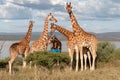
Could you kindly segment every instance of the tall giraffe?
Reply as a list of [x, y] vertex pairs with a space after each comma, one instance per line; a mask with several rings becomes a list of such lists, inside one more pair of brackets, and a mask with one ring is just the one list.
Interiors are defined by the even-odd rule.
[[[73, 33], [74, 33], [58, 25], [53, 23], [51, 23], [51, 27], [50, 27], [51, 30], [50, 33], [52, 35], [53, 32], [56, 30], [58, 31], [62, 34], [67, 38], [68, 51], [69, 51], [69, 55], [71, 60], [70, 62], [70, 68], [72, 69], [72, 65], [73, 65], [73, 54], [74, 54], [74, 49], [76, 51], [76, 48], [75, 48], [76, 37], [75, 38]], [[89, 53], [87, 53], [88, 54], [88, 58], [90, 63], [90, 57], [89, 57], [90, 56]], [[78, 60], [77, 57], [76, 57], [76, 65], [78, 61], [77, 61]], [[76, 53], [76, 56], [78, 56], [78, 54]], [[86, 59], [85, 59], [86, 62]], [[86, 63], [85, 64], [86, 64]], [[76, 67], [77, 68], [77, 67]], [[77, 70], [77, 69], [76, 70]]]
[[76, 42], [80, 51], [80, 55], [81, 65], [81, 72], [83, 69], [83, 51], [82, 53], [83, 49], [82, 51], [83, 47], [88, 47], [92, 55], [93, 60], [92, 61], [92, 65], [91, 70], [94, 70], [95, 68], [95, 61], [97, 54], [96, 55], [97, 45], [97, 39], [95, 35], [85, 32], [80, 26], [77, 21], [72, 11], [72, 7], [71, 3], [66, 3], [66, 9], [68, 13], [72, 24], [73, 30], [73, 32], [75, 36], [77, 39], [77, 41]]
[[35, 43], [34, 41], [30, 47], [30, 53], [34, 52], [35, 51], [43, 51], [47, 50], [48, 38], [48, 27], [49, 21], [53, 21], [57, 22], [57, 20], [51, 13], [46, 17], [44, 26], [44, 30], [38, 39], [37, 41], [36, 39]]
[[23, 56], [23, 67], [27, 66], [26, 65], [25, 59], [28, 54], [29, 49], [29, 45], [32, 31], [33, 23], [33, 21], [30, 21], [29, 28], [27, 33], [25, 37], [19, 42], [12, 44], [9, 49], [10, 50], [10, 54], [9, 67], [9, 73], [11, 73], [11, 71], [12, 65], [14, 61], [19, 54]]

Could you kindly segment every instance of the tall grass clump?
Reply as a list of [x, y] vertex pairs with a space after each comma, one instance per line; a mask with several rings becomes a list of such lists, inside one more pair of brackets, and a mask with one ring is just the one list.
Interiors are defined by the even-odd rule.
[[112, 44], [112, 43], [105, 41], [101, 42], [98, 43], [97, 54], [97, 61], [102, 62], [107, 62], [111, 59], [113, 59], [113, 56], [115, 53], [114, 54], [115, 50], [115, 45]]
[[36, 52], [29, 54], [26, 59], [27, 63], [33, 62], [30, 64], [34, 65], [41, 66], [48, 68], [52, 68], [54, 65], [58, 64], [60, 66], [64, 64], [65, 65], [69, 64], [69, 58], [68, 54], [64, 53], [58, 53], [44, 52]]

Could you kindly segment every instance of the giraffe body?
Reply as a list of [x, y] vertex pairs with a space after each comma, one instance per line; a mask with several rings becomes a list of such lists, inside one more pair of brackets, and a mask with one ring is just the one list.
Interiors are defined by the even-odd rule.
[[47, 50], [48, 38], [48, 27], [49, 21], [53, 21], [57, 22], [56, 18], [50, 13], [47, 17], [46, 17], [44, 26], [44, 30], [40, 36], [39, 39], [32, 43], [32, 45], [30, 47], [30, 53], [34, 52], [35, 51], [43, 51]]
[[19, 54], [23, 56], [24, 57], [23, 62], [23, 67], [27, 66], [26, 65], [26, 62], [24, 60], [28, 54], [29, 48], [29, 44], [31, 36], [32, 31], [33, 23], [31, 20], [30, 23], [28, 31], [25, 37], [19, 42], [12, 44], [9, 49], [10, 50], [10, 54], [9, 67], [9, 73], [11, 73], [12, 65], [14, 61]]

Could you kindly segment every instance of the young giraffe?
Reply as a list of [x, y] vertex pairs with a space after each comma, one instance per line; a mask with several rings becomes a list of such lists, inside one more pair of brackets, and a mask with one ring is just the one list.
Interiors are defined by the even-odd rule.
[[62, 45], [61, 41], [54, 35], [53, 37], [52, 35], [51, 44], [51, 49], [56, 49], [60, 50], [60, 54], [61, 53]]
[[39, 39], [32, 43], [32, 45], [30, 47], [30, 53], [34, 52], [35, 51], [43, 51], [47, 50], [48, 38], [48, 27], [49, 21], [53, 21], [57, 22], [57, 20], [51, 13], [46, 17], [44, 26], [44, 30], [39, 38]]
[[[67, 42], [69, 54], [71, 60], [70, 63], [70, 68], [72, 71], [73, 60], [73, 56], [75, 48], [75, 42], [76, 40], [74, 36], [73, 32], [70, 31], [56, 24], [52, 23], [51, 24], [51, 28], [50, 26], [51, 31], [50, 32], [52, 36], [52, 33], [56, 30], [63, 34], [67, 39]], [[90, 63], [90, 59], [91, 60], [89, 56], [90, 54], [91, 53], [87, 53], [89, 61]], [[78, 62], [77, 59], [78, 60], [76, 56], [76, 63]], [[85, 57], [85, 61], [87, 60]], [[75, 55], [78, 56], [78, 54]], [[85, 63], [85, 64], [86, 64], [87, 63]], [[76, 66], [76, 68], [77, 68], [77, 67]]]
[[12, 65], [14, 61], [19, 54], [23, 56], [23, 66], [24, 68], [26, 66], [26, 62], [24, 60], [28, 54], [29, 49], [29, 45], [32, 31], [33, 23], [33, 21], [30, 21], [29, 27], [28, 31], [26, 35], [20, 42], [12, 44], [9, 49], [10, 51], [10, 57], [11, 57], [9, 61], [9, 73], [11, 73], [11, 71]]
[[97, 39], [95, 35], [85, 32], [79, 25], [72, 11], [72, 8], [71, 3], [66, 3], [66, 9], [68, 13], [72, 24], [73, 30], [73, 32], [75, 36], [77, 39], [77, 41], [76, 42], [80, 51], [80, 55], [81, 65], [81, 72], [83, 69], [83, 52], [82, 51], [83, 47], [85, 47], [89, 48], [90, 51], [92, 55], [92, 60], [93, 58], [92, 63], [92, 67], [89, 69], [94, 70], [95, 68], [95, 61], [97, 54], [96, 55], [97, 45]]

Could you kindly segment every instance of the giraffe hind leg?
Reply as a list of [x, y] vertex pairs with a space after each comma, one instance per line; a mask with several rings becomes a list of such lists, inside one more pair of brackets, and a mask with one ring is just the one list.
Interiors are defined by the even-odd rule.
[[14, 61], [18, 55], [19, 54], [15, 51], [11, 51], [11, 57], [8, 63], [9, 63], [9, 72], [11, 75], [12, 71], [12, 66]]
[[95, 68], [95, 60], [97, 56], [95, 48], [94, 50], [92, 46], [90, 49], [90, 50], [92, 57], [92, 64], [90, 70], [94, 70]]

